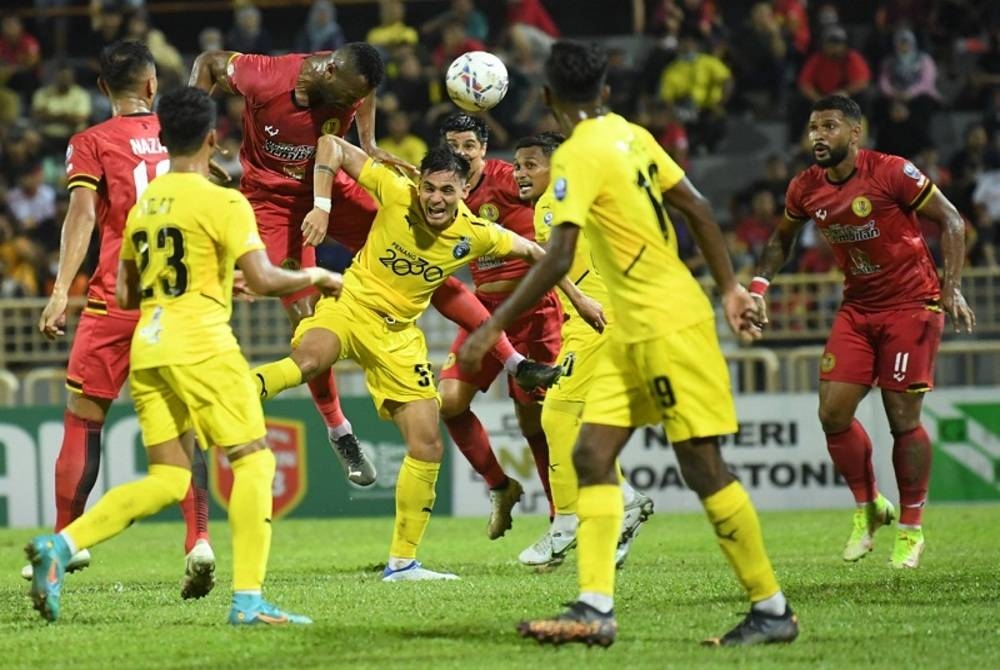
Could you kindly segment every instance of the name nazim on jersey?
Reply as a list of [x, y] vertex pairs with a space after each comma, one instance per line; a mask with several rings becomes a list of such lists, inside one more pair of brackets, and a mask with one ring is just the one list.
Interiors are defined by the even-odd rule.
[[138, 156], [155, 155], [163, 154], [167, 153], [166, 148], [162, 145], [157, 137], [147, 137], [143, 138], [131, 138], [129, 141], [131, 148], [133, 154]]

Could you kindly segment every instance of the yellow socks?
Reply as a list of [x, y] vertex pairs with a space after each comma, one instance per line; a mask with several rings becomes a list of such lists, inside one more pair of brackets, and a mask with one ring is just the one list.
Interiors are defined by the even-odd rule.
[[396, 488], [396, 512], [392, 542], [389, 553], [390, 557], [396, 559], [412, 559], [416, 557], [417, 548], [428, 524], [435, 499], [435, 486], [440, 468], [440, 463], [420, 461], [406, 455], [398, 476]]
[[273, 398], [282, 391], [302, 384], [302, 373], [298, 366], [289, 356], [280, 360], [257, 367], [251, 370], [261, 401]]
[[190, 487], [191, 473], [188, 469], [172, 466], [155, 464], [150, 466], [147, 476], [139, 480], [116, 487], [107, 492], [93, 508], [67, 526], [63, 531], [71, 540], [77, 551], [93, 546], [116, 535], [135, 521], [154, 514], [170, 504], [181, 502]]
[[705, 511], [714, 527], [718, 542], [742, 585], [749, 595], [751, 602], [761, 601], [778, 593], [780, 589], [764, 547], [761, 529], [755, 509], [745, 490], [739, 482], [735, 481], [702, 501]]
[[579, 584], [581, 593], [593, 593], [612, 596], [614, 592], [615, 566], [615, 552], [621, 529], [621, 525], [624, 512], [622, 494], [618, 485], [601, 485], [580, 487], [577, 508], [579, 523], [577, 531]]
[[550, 464], [549, 478], [554, 506], [557, 514], [566, 515], [575, 514], [577, 510], [578, 490], [578, 482], [572, 459], [572, 452], [580, 429], [583, 403], [556, 399], [546, 399], [542, 407], [541, 422], [548, 443]]
[[263, 449], [242, 457], [232, 463], [233, 482], [229, 505], [229, 518], [232, 536], [234, 565], [233, 570], [233, 591], [260, 591], [265, 576], [271, 540], [272, 486], [276, 468], [275, 456], [270, 449]]

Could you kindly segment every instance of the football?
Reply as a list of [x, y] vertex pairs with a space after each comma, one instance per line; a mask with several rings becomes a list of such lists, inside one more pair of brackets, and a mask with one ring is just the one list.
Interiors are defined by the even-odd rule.
[[461, 55], [450, 64], [446, 74], [446, 86], [449, 96], [456, 105], [466, 111], [473, 112], [491, 109], [503, 99], [508, 89], [508, 72], [502, 61], [492, 53], [481, 51], [473, 51]]

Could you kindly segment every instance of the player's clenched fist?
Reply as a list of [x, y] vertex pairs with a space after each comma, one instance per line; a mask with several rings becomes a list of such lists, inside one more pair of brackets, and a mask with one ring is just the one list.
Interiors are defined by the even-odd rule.
[[310, 267], [302, 269], [310, 276], [312, 284], [318, 288], [324, 296], [339, 298], [341, 294], [342, 286], [342, 275], [319, 267]]

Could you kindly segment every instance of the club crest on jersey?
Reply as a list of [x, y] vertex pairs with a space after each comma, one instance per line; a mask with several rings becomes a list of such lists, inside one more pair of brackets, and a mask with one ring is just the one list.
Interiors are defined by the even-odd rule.
[[[287, 419], [268, 418], [266, 422], [266, 443], [274, 454], [277, 466], [272, 485], [273, 498], [272, 507], [272, 519], [278, 519], [295, 509], [305, 496], [307, 487], [306, 430], [303, 422]], [[215, 499], [222, 507], [227, 509], [233, 485], [233, 476], [232, 469], [222, 449], [215, 449], [209, 459], [209, 479], [210, 489]]]
[[469, 238], [463, 236], [453, 248], [452, 254], [455, 259], [461, 259], [468, 255], [471, 251], [471, 243]]
[[828, 373], [833, 370], [836, 364], [836, 359], [833, 353], [825, 352], [822, 357], [820, 364], [820, 370], [824, 373]]
[[330, 118], [323, 123], [321, 130], [323, 134], [327, 134], [338, 135], [341, 128], [341, 122], [339, 118]]
[[557, 200], [562, 201], [566, 197], [568, 185], [566, 178], [561, 177], [555, 181], [553, 187], [553, 194]]
[[852, 201], [851, 208], [855, 215], [862, 218], [866, 217], [872, 212], [872, 203], [866, 196], [858, 196]]
[[485, 203], [478, 209], [478, 216], [493, 222], [499, 221], [499, 207], [493, 203]]

